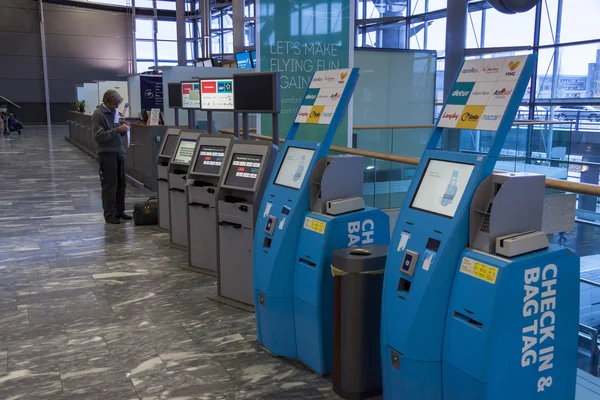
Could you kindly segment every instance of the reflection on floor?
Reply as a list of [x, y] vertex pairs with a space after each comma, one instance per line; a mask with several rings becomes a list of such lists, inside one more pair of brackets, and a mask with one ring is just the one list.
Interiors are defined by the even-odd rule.
[[[169, 235], [129, 223], [117, 226], [105, 226], [101, 212], [100, 187], [96, 163], [65, 141], [66, 127], [57, 127], [50, 138], [42, 128], [27, 128], [22, 136], [0, 136], [0, 399], [207, 399], [308, 399], [337, 398], [330, 389], [331, 384], [297, 363], [270, 356], [257, 345], [254, 315], [210, 301], [205, 296], [216, 292], [215, 279], [180, 269], [187, 261], [187, 254], [164, 245]], [[147, 198], [148, 194], [129, 187], [127, 201], [128, 207]]]

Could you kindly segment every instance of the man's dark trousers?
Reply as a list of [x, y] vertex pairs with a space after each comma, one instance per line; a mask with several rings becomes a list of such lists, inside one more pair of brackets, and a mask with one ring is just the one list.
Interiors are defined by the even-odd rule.
[[124, 213], [125, 209], [125, 194], [126, 190], [125, 169], [125, 159], [121, 154], [99, 154], [100, 170], [100, 175], [102, 191], [102, 199], [105, 219], [114, 217], [118, 217]]

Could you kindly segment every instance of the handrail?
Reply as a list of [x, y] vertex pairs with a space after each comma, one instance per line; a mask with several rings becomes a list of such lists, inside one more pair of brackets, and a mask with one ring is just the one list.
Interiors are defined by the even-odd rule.
[[[338, 146], [331, 146], [329, 150], [336, 152], [361, 156], [380, 160], [407, 164], [410, 165], [418, 165], [420, 158], [407, 156], [403, 156], [377, 152], [366, 150], [355, 149]], [[583, 183], [573, 182], [550, 178], [546, 178], [546, 187], [552, 189], [597, 197], [600, 197], [600, 186]], [[256, 134], [250, 134], [250, 137], [255, 139], [271, 141], [272, 137]], [[222, 130], [219, 132], [233, 134], [233, 130]], [[280, 139], [280, 142], [285, 142], [285, 139]], [[495, 171], [498, 172], [507, 172], [505, 171]]]
[[420, 125], [406, 125], [384, 126], [355, 126], [351, 129], [358, 131], [361, 130], [377, 130], [382, 129], [380, 130], [387, 129], [423, 129], [427, 128], [430, 129], [434, 127], [434, 125], [432, 124], [422, 124]]

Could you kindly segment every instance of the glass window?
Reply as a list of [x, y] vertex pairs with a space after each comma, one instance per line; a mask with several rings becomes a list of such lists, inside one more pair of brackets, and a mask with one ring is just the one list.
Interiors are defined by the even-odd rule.
[[136, 38], [141, 39], [153, 39], [153, 21], [150, 19], [136, 18]]
[[143, 41], [137, 40], [136, 43], [136, 55], [137, 59], [147, 59], [154, 60], [155, 56], [154, 55], [154, 43], [151, 41]]
[[409, 33], [410, 39], [410, 49], [418, 49], [425, 50], [423, 49], [443, 51], [445, 48], [446, 18], [439, 19], [416, 23], [411, 25], [411, 29]]
[[254, 47], [255, 45], [255, 22], [253, 21], [245, 21], [244, 23], [245, 45], [247, 47]]
[[[542, 3], [542, 17], [540, 35], [540, 45], [547, 45], [557, 43], [565, 43], [596, 39], [600, 39], [600, 31], [598, 28], [598, 21], [600, 18], [600, 2], [597, 0], [563, 0], [561, 9], [559, 11], [559, 0], [544, 0]], [[562, 14], [561, 23], [561, 31], [557, 33], [557, 17]], [[559, 40], [556, 39], [558, 35]]]
[[233, 32], [231, 31], [226, 31], [224, 32], [223, 33], [223, 42], [224, 46], [223, 53], [226, 54], [233, 54], [234, 50], [233, 39]]
[[187, 41], [186, 44], [186, 54], [187, 60], [194, 60], [195, 58], [195, 43], [192, 41]]
[[485, 28], [484, 43], [483, 47], [489, 48], [494, 47], [521, 46], [527, 45], [531, 46], [533, 42], [535, 22], [535, 8], [525, 13], [513, 14], [504, 14], [494, 9], [488, 9], [483, 11], [485, 14]]
[[154, 66], [154, 62], [142, 61], [138, 61], [136, 64], [137, 69], [137, 73], [147, 72], [150, 68]]
[[158, 20], [158, 25], [157, 40], [177, 40], [177, 27], [175, 21], [170, 21]]
[[191, 39], [194, 38], [194, 34], [195, 24], [192, 22], [187, 21], [185, 25], [186, 27], [186, 37], [187, 39]]
[[159, 61], [158, 64], [160, 66], [177, 66], [178, 64], [177, 62], [173, 61]]
[[411, 15], [421, 14], [432, 11], [443, 9], [447, 8], [447, 0], [413, 0], [411, 3], [412, 8], [411, 11]]
[[220, 54], [222, 53], [221, 44], [222, 37], [220, 34], [212, 33], [211, 36], [211, 52], [215, 54]]
[[216, 12], [211, 15], [211, 29], [220, 29], [221, 27], [221, 14], [220, 12]]
[[177, 49], [177, 42], [163, 41], [158, 41], [157, 44], [158, 50], [158, 54], [157, 58], [160, 60], [178, 60]]
[[254, 18], [255, 16], [255, 1], [253, 0], [246, 0], [245, 3], [244, 14], [245, 18]]
[[175, 1], [171, 1], [159, 0], [157, 2], [157, 9], [170, 10], [176, 10], [176, 5]]
[[466, 48], [478, 48], [482, 47], [482, 11], [469, 12], [467, 24], [467, 35]]
[[232, 10], [225, 10], [222, 15], [223, 17], [223, 28], [233, 28], [233, 14]]
[[153, 1], [151, 0], [136, 0], [136, 9], [137, 7], [144, 8], [153, 8]]

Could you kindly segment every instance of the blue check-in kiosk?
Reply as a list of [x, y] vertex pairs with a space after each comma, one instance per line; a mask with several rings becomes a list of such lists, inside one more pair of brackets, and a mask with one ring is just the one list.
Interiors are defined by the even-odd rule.
[[[297, 358], [296, 335], [294, 317], [294, 268], [296, 261], [299, 238], [305, 222], [305, 218], [310, 209], [310, 178], [317, 162], [327, 155], [337, 128], [341, 122], [358, 78], [358, 68], [332, 71], [319, 71], [314, 74], [295, 120], [281, 149], [267, 188], [264, 194], [256, 225], [253, 256], [255, 301], [258, 342], [273, 354], [290, 358]], [[308, 142], [295, 140], [299, 124], [316, 124], [329, 125], [322, 143]]]
[[333, 297], [332, 252], [337, 249], [370, 244], [388, 245], [390, 237], [389, 216], [379, 209], [366, 207], [363, 198], [364, 158], [355, 156], [346, 156], [340, 157], [328, 156], [322, 158], [313, 169], [310, 181], [310, 210], [306, 215], [300, 232], [294, 270], [293, 295], [293, 309], [296, 334], [297, 357], [304, 364], [321, 375], [329, 374], [332, 370], [333, 348]]
[[[469, 60], [464, 62], [420, 162], [395, 226], [385, 271], [382, 305], [381, 348], [384, 395], [386, 399], [562, 399], [573, 398], [576, 368], [571, 357], [576, 357], [578, 286], [574, 275], [578, 269], [578, 259], [566, 249], [550, 247], [543, 251], [543, 236], [534, 228], [528, 232], [512, 218], [512, 230], [500, 221], [513, 215], [527, 196], [530, 185], [525, 185], [516, 201], [507, 200], [503, 193], [510, 193], [511, 180], [495, 181], [490, 178], [535, 65], [535, 55], [515, 57]], [[454, 153], [437, 149], [444, 129], [482, 130], [495, 132], [487, 154]], [[559, 323], [559, 315], [565, 325], [552, 336], [552, 326]], [[523, 255], [520, 251], [528, 246], [532, 252]], [[562, 348], [558, 348], [559, 332]], [[572, 317], [565, 316], [568, 309]]]

